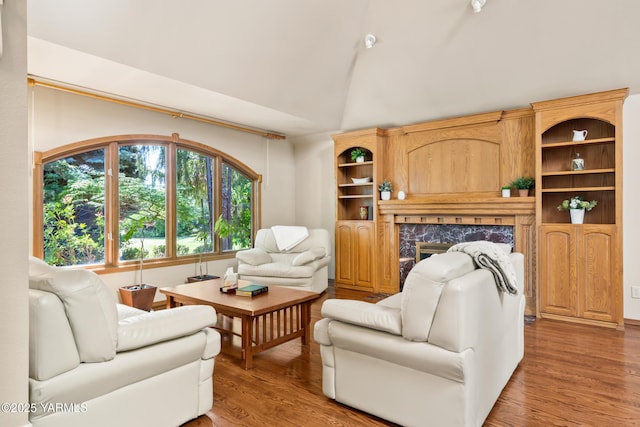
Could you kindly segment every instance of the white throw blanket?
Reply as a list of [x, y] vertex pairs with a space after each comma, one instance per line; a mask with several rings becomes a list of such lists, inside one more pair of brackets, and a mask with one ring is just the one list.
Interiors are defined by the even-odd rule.
[[476, 241], [457, 244], [448, 249], [449, 252], [457, 251], [465, 253], [473, 258], [478, 267], [489, 270], [494, 276], [498, 289], [511, 295], [517, 295], [518, 291], [515, 270], [507, 254], [494, 243], [486, 241]]
[[291, 249], [306, 239], [309, 235], [308, 229], [303, 226], [272, 226], [271, 229], [274, 235], [278, 249], [281, 251], [286, 251]]

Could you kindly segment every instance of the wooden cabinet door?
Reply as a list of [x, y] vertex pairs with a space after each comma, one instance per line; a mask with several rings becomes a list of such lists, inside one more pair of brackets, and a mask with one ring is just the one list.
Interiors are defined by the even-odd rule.
[[354, 259], [355, 245], [354, 236], [352, 234], [352, 227], [350, 223], [346, 222], [337, 222], [335, 236], [335, 253], [336, 257], [335, 274], [335, 281], [337, 285], [348, 285], [353, 286], [355, 283]]
[[374, 223], [371, 221], [340, 221], [336, 223], [336, 286], [373, 291], [374, 282], [373, 261]]
[[568, 316], [577, 316], [577, 298], [575, 274], [575, 237], [573, 227], [565, 225], [545, 225], [541, 227], [540, 240], [540, 312]]
[[361, 287], [373, 290], [373, 275], [372, 258], [374, 235], [373, 222], [359, 222], [354, 225], [355, 247], [355, 285]]
[[616, 291], [618, 284], [616, 270], [617, 260], [615, 254], [616, 239], [615, 232], [615, 226], [601, 225], [585, 225], [579, 228], [580, 232], [577, 241], [576, 271], [578, 294], [578, 316], [590, 319], [611, 322], [617, 322], [617, 296]]

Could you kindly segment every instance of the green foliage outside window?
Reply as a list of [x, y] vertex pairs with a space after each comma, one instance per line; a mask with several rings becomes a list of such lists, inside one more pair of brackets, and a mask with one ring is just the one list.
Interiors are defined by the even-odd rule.
[[[100, 148], [43, 164], [43, 241], [45, 261], [52, 265], [100, 264], [106, 262], [105, 245], [106, 201], [105, 170], [105, 148]], [[214, 225], [212, 219], [221, 216], [229, 223], [230, 233], [227, 237], [221, 236], [221, 251], [243, 249], [251, 246], [253, 181], [235, 168], [223, 162], [219, 176], [215, 172], [215, 158], [179, 147], [176, 151], [175, 227], [177, 240], [173, 243], [176, 256], [214, 252]], [[167, 257], [166, 224], [167, 213], [165, 179], [167, 147], [159, 145], [123, 145], [119, 146], [119, 170], [117, 176], [120, 215], [116, 231], [120, 237], [119, 259], [125, 260]], [[221, 179], [220, 205], [216, 204], [215, 179]], [[215, 212], [216, 206], [221, 206], [221, 212]]]

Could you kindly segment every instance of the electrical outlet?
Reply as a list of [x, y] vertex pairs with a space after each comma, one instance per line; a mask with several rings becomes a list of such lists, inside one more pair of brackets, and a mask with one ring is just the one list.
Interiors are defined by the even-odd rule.
[[631, 297], [634, 298], [640, 298], [640, 286], [631, 286]]

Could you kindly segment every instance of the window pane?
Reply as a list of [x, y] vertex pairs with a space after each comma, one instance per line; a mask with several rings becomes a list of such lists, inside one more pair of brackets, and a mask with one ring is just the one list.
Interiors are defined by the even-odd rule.
[[252, 181], [240, 172], [224, 162], [222, 168], [222, 215], [224, 219], [228, 221], [231, 226], [231, 234], [226, 238], [222, 239], [222, 251], [243, 249], [251, 247], [251, 234], [252, 214], [251, 210], [252, 202]]
[[213, 230], [214, 183], [213, 185], [215, 163], [211, 157], [205, 156], [189, 150], [177, 149], [177, 156], [176, 175], [177, 181], [176, 189], [177, 235], [177, 256], [197, 253], [212, 252]]
[[105, 256], [104, 239], [105, 222], [104, 217], [105, 184], [104, 171], [104, 148], [78, 154], [45, 164], [43, 168], [43, 214], [44, 260], [51, 265], [63, 266], [70, 265], [104, 263]]
[[166, 182], [165, 177], [166, 149], [161, 146], [145, 145], [119, 146], [119, 204], [120, 260], [155, 258], [166, 257], [165, 219], [166, 205]]

